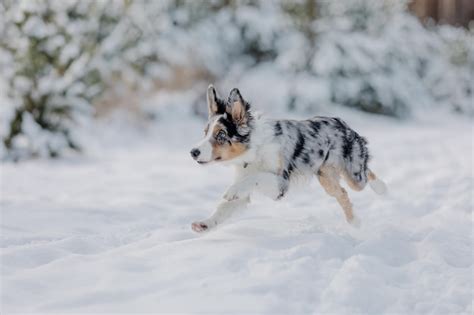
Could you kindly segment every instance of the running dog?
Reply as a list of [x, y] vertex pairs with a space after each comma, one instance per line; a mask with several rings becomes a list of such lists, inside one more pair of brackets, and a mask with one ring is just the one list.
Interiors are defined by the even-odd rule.
[[209, 219], [192, 223], [192, 229], [197, 232], [208, 231], [221, 223], [236, 211], [245, 207], [249, 203], [251, 192], [257, 191], [277, 201], [285, 196], [293, 179], [302, 176], [315, 175], [327, 193], [338, 201], [344, 212], [346, 221], [357, 226], [359, 222], [354, 215], [351, 202], [345, 189], [341, 187], [339, 181], [341, 176], [353, 190], [360, 191], [368, 184], [377, 194], [383, 194], [386, 190], [386, 185], [368, 168], [369, 156], [367, 141], [340, 119], [320, 116], [305, 120], [275, 120], [258, 117], [252, 113], [250, 105], [236, 88], [231, 91], [227, 100], [220, 98], [214, 87], [210, 85], [207, 91], [207, 100], [209, 113], [208, 122], [204, 130], [205, 136], [190, 153], [193, 159], [202, 164], [217, 162], [234, 165], [237, 171], [235, 181], [223, 196], [224, 201], [219, 204], [214, 214]]

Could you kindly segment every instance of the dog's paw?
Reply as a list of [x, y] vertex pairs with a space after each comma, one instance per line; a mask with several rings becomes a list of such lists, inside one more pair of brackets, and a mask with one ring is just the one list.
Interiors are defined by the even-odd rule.
[[204, 232], [208, 230], [209, 230], [209, 225], [207, 223], [203, 222], [193, 222], [191, 228], [192, 226], [192, 230], [198, 233]]

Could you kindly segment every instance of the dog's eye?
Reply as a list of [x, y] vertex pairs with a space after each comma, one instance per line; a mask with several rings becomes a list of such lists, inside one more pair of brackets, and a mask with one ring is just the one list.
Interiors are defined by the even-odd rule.
[[227, 137], [226, 133], [222, 130], [221, 131], [220, 130], [216, 136], [216, 139], [219, 144], [223, 144], [227, 141]]

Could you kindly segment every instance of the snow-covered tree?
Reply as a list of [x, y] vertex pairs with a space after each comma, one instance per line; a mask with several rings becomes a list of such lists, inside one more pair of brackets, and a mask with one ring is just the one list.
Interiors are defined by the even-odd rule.
[[[302, 45], [313, 52], [307, 68], [301, 69], [303, 81], [307, 80], [308, 75], [326, 83], [329, 90], [327, 102], [345, 105], [370, 112], [401, 117], [409, 115], [411, 111], [422, 111], [430, 108], [441, 107], [472, 114], [473, 110], [471, 99], [472, 93], [469, 88], [473, 61], [472, 36], [469, 32], [447, 26], [427, 28], [416, 18], [406, 11], [407, 1], [393, 0], [349, 0], [339, 1], [319, 0], [318, 5], [319, 15], [316, 20], [309, 22], [307, 28], [313, 30]], [[453, 43], [464, 53], [463, 58], [451, 59]], [[302, 91], [293, 102], [297, 103], [302, 99], [309, 99]], [[303, 107], [308, 108], [308, 102], [303, 100]]]
[[439, 107], [449, 108], [458, 113], [474, 116], [474, 34], [472, 29], [471, 31], [461, 28], [457, 28], [449, 26], [442, 26], [436, 29], [436, 38], [432, 39], [436, 43], [437, 51], [436, 49], [437, 58], [431, 59], [425, 67], [424, 71], [421, 76], [429, 94], [432, 98], [434, 103]]
[[[155, 46], [159, 58], [162, 75], [156, 83], [158, 87], [167, 86], [171, 89], [186, 89], [186, 93], [194, 94], [188, 100], [192, 103], [203, 105], [200, 101], [204, 95], [205, 88], [210, 81], [223, 85], [223, 81], [233, 81], [248, 69], [273, 60], [277, 57], [279, 41], [282, 37], [288, 20], [281, 10], [280, 1], [221, 0], [205, 1], [179, 0], [166, 1], [134, 2], [130, 15], [143, 31], [148, 42]], [[195, 106], [196, 111], [205, 115], [205, 107]], [[178, 86], [169, 84], [178, 80]], [[174, 77], [179, 75], [180, 79]]]
[[9, 127], [3, 139], [3, 144], [11, 158], [18, 159], [25, 155], [56, 156], [66, 148], [77, 150], [79, 146], [75, 140], [72, 126], [83, 116], [91, 115], [90, 101], [103, 91], [100, 68], [98, 64], [101, 44], [113, 30], [118, 21], [120, 5], [108, 6], [109, 1], [81, 1], [77, 0], [55, 1], [5, 1], [1, 4], [2, 27], [1, 46], [5, 57], [2, 67], [8, 83], [8, 105], [11, 110], [9, 117]]

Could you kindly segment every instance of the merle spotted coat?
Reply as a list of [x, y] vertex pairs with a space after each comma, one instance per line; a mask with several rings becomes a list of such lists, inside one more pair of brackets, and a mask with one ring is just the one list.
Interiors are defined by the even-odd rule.
[[231, 91], [227, 101], [220, 98], [212, 85], [208, 89], [209, 120], [205, 130], [206, 137], [190, 152], [194, 159], [201, 164], [216, 162], [234, 165], [237, 172], [235, 182], [224, 195], [224, 200], [213, 215], [206, 220], [193, 223], [192, 227], [195, 231], [200, 232], [216, 226], [237, 210], [245, 206], [250, 200], [251, 192], [257, 191], [277, 200], [284, 197], [293, 179], [301, 176], [316, 175], [326, 192], [337, 199], [344, 211], [346, 220], [351, 223], [357, 223], [346, 190], [339, 185], [341, 175], [351, 188], [357, 191], [362, 190], [369, 181], [374, 191], [382, 194], [385, 190], [385, 186], [368, 167], [369, 155], [366, 140], [339, 118], [317, 116], [306, 120], [272, 120], [253, 116], [249, 103], [245, 101], [237, 88]]

